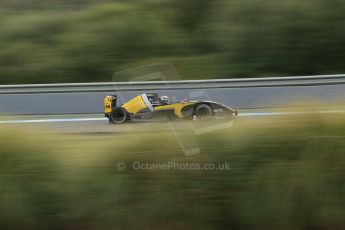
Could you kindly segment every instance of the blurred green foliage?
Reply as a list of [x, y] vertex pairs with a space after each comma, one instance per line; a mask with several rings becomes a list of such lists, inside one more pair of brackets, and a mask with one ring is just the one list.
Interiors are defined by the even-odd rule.
[[[1, 127], [0, 138], [0, 229], [163, 229], [336, 229], [342, 229], [344, 225], [345, 205], [344, 193], [345, 165], [345, 119], [339, 115], [316, 115], [296, 118], [271, 118], [265, 121], [249, 120], [238, 123], [231, 130], [212, 133], [197, 137], [201, 148], [201, 154], [191, 157], [185, 157], [173, 134], [147, 132], [146, 137], [132, 135], [86, 136], [62, 136], [41, 137], [24, 130], [8, 130]], [[157, 163], [166, 163], [173, 161], [180, 163], [217, 163], [230, 162], [231, 171], [138, 171], [131, 169], [133, 161]], [[119, 161], [126, 162], [126, 171], [117, 171], [115, 165]]]
[[174, 64], [181, 75], [185, 79], [301, 75], [343, 73], [345, 69], [343, 62], [345, 55], [345, 15], [345, 4], [343, 0], [294, 0], [284, 1], [262, 0], [191, 0], [187, 1], [181, 0], [143, 0], [117, 1], [113, 0], [93, 1], [19, 0], [15, 1], [1, 0], [0, 5], [0, 84], [22, 83], [79, 82], [110, 81], [114, 72], [140, 65], [161, 62], [170, 62]]

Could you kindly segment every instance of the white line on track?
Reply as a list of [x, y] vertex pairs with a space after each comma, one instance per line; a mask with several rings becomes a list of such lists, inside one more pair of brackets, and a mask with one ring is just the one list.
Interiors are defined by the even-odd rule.
[[[52, 123], [69, 122], [73, 122], [94, 121], [106, 121], [109, 119], [105, 118], [62, 118], [60, 119], [38, 119], [24, 120], [26, 119], [18, 120], [6, 120], [0, 121], [0, 124], [13, 124], [32, 123]], [[293, 112], [255, 112], [239, 113], [238, 117], [250, 117], [269, 116], [282, 116], [293, 115], [314, 114], [328, 114], [341, 113], [345, 113], [345, 110], [320, 110], [322, 111], [304, 112], [297, 112], [299, 111]]]
[[320, 111], [302, 112], [294, 111], [296, 112], [253, 112], [243, 113], [239, 113], [239, 116], [243, 117], [262, 116], [279, 116], [294, 115], [313, 114], [328, 114], [341, 113], [345, 113], [345, 110], [322, 110]]
[[65, 119], [43, 119], [25, 120], [14, 120], [0, 121], [0, 124], [10, 124], [27, 123], [52, 123], [67, 122], [71, 122], [90, 121], [105, 121], [109, 119], [105, 118], [67, 118]]

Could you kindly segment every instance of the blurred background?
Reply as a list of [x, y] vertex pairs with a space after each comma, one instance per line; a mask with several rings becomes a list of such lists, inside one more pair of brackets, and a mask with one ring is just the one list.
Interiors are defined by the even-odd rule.
[[[200, 149], [200, 154], [186, 157], [179, 145], [174, 133], [168, 128], [147, 127], [139, 131], [115, 133], [54, 134], [35, 129], [30, 129], [26, 126], [0, 126], [0, 229], [68, 229], [187, 229], [282, 229], [286, 230], [307, 229], [344, 229], [345, 201], [344, 197], [345, 159], [345, 120], [343, 114], [320, 114], [297, 116], [280, 116], [264, 118], [238, 119], [234, 128], [196, 136]], [[151, 170], [140, 170], [132, 168], [133, 162], [157, 164], [166, 164], [173, 161], [180, 164], [190, 163], [211, 163], [215, 164], [227, 162], [231, 165], [230, 171], [214, 170]], [[126, 169], [120, 171], [115, 167], [118, 162], [126, 163]], [[117, 126], [114, 130], [126, 128]]]
[[287, 1], [259, 0], [132, 0], [125, 1], [115, 0], [14, 0], [0, 0], [0, 84], [29, 83], [80, 82], [110, 81], [114, 72], [141, 65], [165, 61], [174, 64], [183, 79], [228, 78], [299, 75], [331, 74], [344, 72], [345, 46], [345, 4], [343, 0], [291, 0]]

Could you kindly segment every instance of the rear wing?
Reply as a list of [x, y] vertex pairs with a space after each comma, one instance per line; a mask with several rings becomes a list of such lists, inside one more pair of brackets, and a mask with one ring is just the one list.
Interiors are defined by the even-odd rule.
[[108, 96], [104, 97], [104, 113], [107, 114], [111, 113], [116, 106], [117, 102], [117, 95], [110, 95], [112, 96]]

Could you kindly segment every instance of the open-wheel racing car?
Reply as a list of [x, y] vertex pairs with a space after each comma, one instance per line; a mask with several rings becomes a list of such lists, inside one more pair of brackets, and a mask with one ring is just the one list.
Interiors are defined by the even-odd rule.
[[144, 93], [133, 98], [120, 106], [117, 106], [117, 95], [106, 96], [104, 99], [104, 115], [108, 118], [110, 123], [121, 124], [128, 120], [145, 119], [149, 119], [161, 117], [167, 117], [171, 119], [195, 119], [193, 120], [216, 118], [225, 117], [230, 119], [237, 115], [237, 111], [225, 105], [211, 101], [193, 101], [183, 100], [179, 102], [171, 102], [168, 96], [158, 97], [158, 93]]

